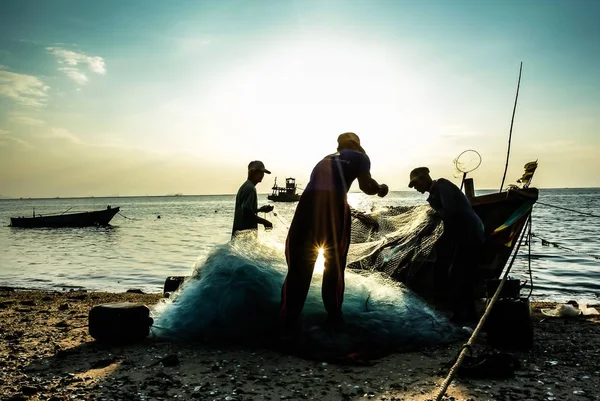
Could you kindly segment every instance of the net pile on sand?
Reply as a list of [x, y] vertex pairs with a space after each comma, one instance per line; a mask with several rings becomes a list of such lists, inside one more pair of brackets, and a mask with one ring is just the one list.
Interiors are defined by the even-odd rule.
[[[451, 342], [464, 337], [464, 333], [403, 285], [389, 278], [406, 264], [410, 265], [430, 256], [432, 247], [442, 231], [440, 222], [424, 208], [386, 209], [369, 217], [362, 216], [354, 217], [351, 248], [349, 255], [350, 268], [346, 272], [346, 286], [343, 307], [344, 325], [332, 332], [320, 324], [327, 318], [321, 297], [321, 278], [319, 274], [314, 275], [301, 318], [299, 331], [304, 347], [342, 353], [368, 349], [389, 350], [420, 345]], [[192, 276], [170, 300], [156, 306], [154, 332], [161, 337], [183, 340], [258, 342], [268, 343], [279, 337], [281, 289], [287, 270], [282, 244], [273, 247], [248, 236], [216, 248], [204, 262], [198, 263]]]

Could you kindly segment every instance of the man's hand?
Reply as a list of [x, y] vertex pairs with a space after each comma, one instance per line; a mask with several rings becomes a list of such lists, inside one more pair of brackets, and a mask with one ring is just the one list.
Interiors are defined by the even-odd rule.
[[263, 224], [266, 231], [267, 230], [271, 230], [273, 228], [273, 224], [270, 221], [266, 220], [265, 220]]
[[385, 197], [388, 193], [389, 189], [387, 185], [385, 184], [381, 184], [377, 193], [378, 196], [381, 197]]

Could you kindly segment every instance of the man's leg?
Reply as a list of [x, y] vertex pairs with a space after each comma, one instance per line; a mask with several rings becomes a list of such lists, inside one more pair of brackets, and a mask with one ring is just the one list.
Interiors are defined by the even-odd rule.
[[328, 313], [328, 321], [335, 324], [342, 322], [342, 308], [345, 286], [345, 270], [350, 241], [350, 228], [351, 220], [348, 205], [345, 203], [341, 210], [335, 210], [332, 215], [332, 226], [329, 232], [326, 249], [324, 254], [325, 258], [325, 267], [323, 275], [322, 292], [322, 296], [325, 308]]
[[452, 308], [455, 314], [455, 320], [472, 321], [476, 319], [474, 293], [474, 281], [477, 265], [477, 254], [476, 249], [467, 242], [458, 243], [456, 261], [449, 278], [450, 285], [453, 291], [452, 298]]
[[316, 249], [311, 249], [310, 245], [312, 241], [312, 226], [310, 218], [310, 208], [305, 213], [299, 205], [291, 225], [286, 242], [285, 254], [288, 267], [288, 272], [282, 288], [281, 309], [281, 317], [284, 330], [291, 330], [295, 325], [300, 315], [307, 297], [313, 273], [314, 267], [318, 254]]

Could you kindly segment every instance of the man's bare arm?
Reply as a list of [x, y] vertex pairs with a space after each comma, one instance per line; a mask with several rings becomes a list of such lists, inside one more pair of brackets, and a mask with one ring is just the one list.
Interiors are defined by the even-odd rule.
[[371, 177], [370, 173], [366, 172], [358, 176], [359, 186], [361, 190], [366, 194], [370, 195], [374, 195], [376, 194], [381, 197], [386, 196], [388, 192], [388, 188], [386, 184], [378, 184], [376, 180]]

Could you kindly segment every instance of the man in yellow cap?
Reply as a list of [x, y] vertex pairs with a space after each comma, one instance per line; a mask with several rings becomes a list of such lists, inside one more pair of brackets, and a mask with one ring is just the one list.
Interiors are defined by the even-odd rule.
[[333, 326], [342, 322], [342, 306], [344, 291], [344, 272], [349, 248], [351, 219], [347, 198], [347, 193], [355, 179], [358, 179], [360, 189], [366, 194], [384, 197], [389, 192], [386, 184], [378, 184], [371, 176], [370, 171], [371, 163], [360, 143], [360, 139], [355, 133], [347, 132], [338, 136], [337, 153], [326, 156], [314, 167], [308, 184], [304, 190], [295, 211], [286, 242], [286, 258], [288, 266], [288, 273], [282, 288], [282, 318], [285, 331], [290, 331], [295, 326], [303, 308], [309, 289], [316, 260], [320, 249], [324, 251], [325, 263], [322, 286], [322, 297], [328, 316], [327, 322]]
[[436, 278], [438, 285], [447, 287], [451, 294], [450, 307], [454, 314], [454, 320], [472, 320], [474, 316], [473, 292], [474, 278], [476, 274], [477, 260], [480, 249], [484, 241], [484, 227], [482, 221], [474, 211], [468, 199], [455, 184], [444, 178], [432, 180], [428, 167], [421, 167], [412, 169], [408, 186], [415, 189], [421, 193], [429, 192], [428, 202], [435, 211], [441, 216], [444, 226], [443, 245], [447, 244], [454, 245], [450, 255], [451, 265], [445, 274]]

